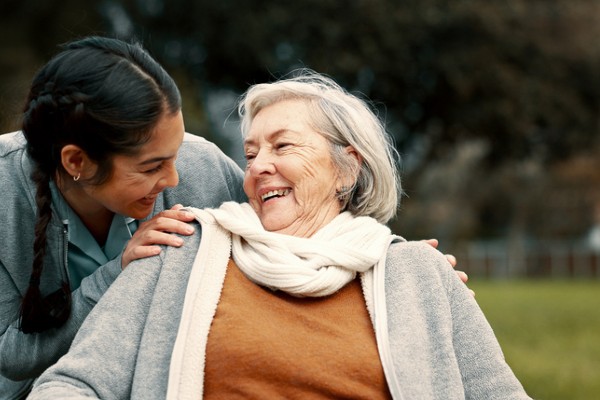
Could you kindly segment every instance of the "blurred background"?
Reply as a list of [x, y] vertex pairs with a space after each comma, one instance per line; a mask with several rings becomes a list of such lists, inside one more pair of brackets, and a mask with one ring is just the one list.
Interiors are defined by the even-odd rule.
[[404, 197], [398, 217], [390, 224], [395, 232], [409, 239], [438, 238], [441, 251], [457, 255], [460, 269], [468, 271], [479, 302], [499, 337], [508, 361], [532, 397], [544, 399], [600, 399], [600, 129], [600, 2], [589, 0], [300, 0], [296, 1], [242, 0], [59, 0], [34, 1], [2, 0], [0, 7], [0, 132], [17, 130], [27, 90], [34, 72], [58, 51], [59, 44], [91, 33], [141, 41], [177, 80], [184, 99], [184, 117], [187, 130], [213, 141], [243, 166], [235, 106], [236, 99], [250, 84], [270, 81], [302, 66], [327, 74], [354, 93], [369, 99], [388, 127], [402, 159]]

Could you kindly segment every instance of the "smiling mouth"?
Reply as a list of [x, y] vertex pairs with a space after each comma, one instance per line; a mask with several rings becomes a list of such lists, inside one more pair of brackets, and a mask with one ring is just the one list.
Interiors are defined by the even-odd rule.
[[261, 196], [261, 201], [265, 202], [271, 199], [279, 197], [283, 197], [289, 194], [292, 191], [289, 189], [282, 189], [278, 190], [273, 190], [266, 193]]
[[144, 196], [142, 199], [142, 201], [155, 201], [158, 196], [158, 194], [149, 194], [151, 195]]

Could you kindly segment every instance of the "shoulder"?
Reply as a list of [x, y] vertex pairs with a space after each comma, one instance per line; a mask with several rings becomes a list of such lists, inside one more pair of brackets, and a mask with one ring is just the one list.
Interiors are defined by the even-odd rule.
[[176, 187], [168, 189], [164, 191], [166, 202], [170, 204], [180, 203], [186, 206], [192, 206], [200, 208], [214, 208], [226, 201], [244, 201], [245, 197], [243, 193], [243, 172], [239, 166], [213, 143], [201, 137], [186, 133], [178, 155], [177, 168], [180, 176], [179, 183]]
[[188, 147], [193, 146], [204, 147], [208, 148], [217, 147], [215, 144], [209, 141], [203, 137], [185, 131], [183, 139], [182, 147]]
[[3, 183], [8, 180], [13, 181], [16, 179], [22, 179], [20, 175], [28, 174], [29, 162], [27, 157], [26, 148], [27, 143], [24, 136], [20, 130], [16, 132], [6, 133], [0, 135], [0, 176]]
[[[198, 181], [208, 181], [212, 180], [220, 183], [224, 180], [229, 184], [234, 184], [241, 183], [243, 178], [243, 173], [240, 167], [217, 146], [213, 143], [201, 137], [186, 133], [178, 155], [177, 164], [178, 169], [181, 173], [185, 174]], [[182, 179], [182, 183], [187, 183]]]
[[177, 299], [181, 294], [181, 290], [185, 285], [199, 246], [201, 234], [200, 225], [196, 222], [191, 222], [195, 229], [193, 235], [179, 235], [183, 240], [183, 246], [177, 247], [161, 245], [161, 254], [132, 261], [109, 288], [101, 300], [103, 302], [111, 298], [118, 302], [125, 297], [133, 302], [150, 304], [153, 298], [159, 294], [163, 297], [167, 294]]
[[[195, 220], [189, 223], [194, 228], [194, 232], [190, 235], [177, 235], [183, 239], [183, 244], [179, 247], [163, 245], [161, 253], [159, 257], [160, 268], [163, 275], [167, 272], [170, 274], [184, 274], [180, 277], [185, 277], [184, 282], [186, 280], [200, 245], [202, 229], [200, 223]], [[169, 271], [162, 271], [166, 266]]]
[[35, 188], [30, 178], [32, 167], [32, 161], [27, 157], [26, 146], [26, 141], [22, 133], [18, 132], [6, 133], [0, 135], [0, 181], [3, 185], [2, 202], [5, 207], [16, 213], [24, 207], [23, 211], [28, 209], [35, 210]]
[[442, 253], [428, 244], [422, 241], [398, 241], [391, 244], [388, 250], [386, 261], [386, 277], [390, 280], [404, 279], [410, 281], [416, 281], [422, 283], [435, 281], [446, 286], [449, 275], [453, 271], [452, 267]]
[[422, 263], [424, 262], [434, 264], [445, 262], [445, 256], [433, 247], [425, 242], [421, 241], [394, 241], [389, 247], [387, 256], [388, 262], [401, 262], [407, 264]]
[[189, 133], [185, 133], [183, 141], [179, 151], [178, 160], [180, 166], [183, 159], [185, 161], [192, 160], [197, 163], [206, 165], [210, 164], [221, 165], [231, 168], [235, 166], [235, 168], [239, 169], [236, 163], [229, 157], [215, 144], [202, 137], [194, 135]]
[[8, 133], [0, 134], [0, 157], [4, 157], [12, 152], [17, 151], [24, 150], [26, 146], [26, 141], [21, 131], [17, 131]]
[[[120, 274], [119, 279], [126, 277], [131, 280], [134, 284], [141, 274], [147, 274], [151, 269], [155, 271], [148, 274], [148, 279], [153, 280], [159, 275], [164, 273], [164, 267], [167, 265], [191, 264], [194, 256], [198, 249], [201, 237], [201, 226], [198, 221], [194, 220], [187, 224], [194, 226], [194, 232], [190, 235], [173, 234], [183, 239], [183, 244], [177, 247], [166, 245], [160, 245], [161, 251], [158, 255], [139, 259], [132, 261], [128, 267]], [[135, 277], [128, 277], [132, 275]], [[190, 261], [190, 255], [192, 256]]]

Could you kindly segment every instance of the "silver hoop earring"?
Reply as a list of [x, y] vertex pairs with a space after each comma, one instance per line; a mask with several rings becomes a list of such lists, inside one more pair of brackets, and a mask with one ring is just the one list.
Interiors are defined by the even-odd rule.
[[78, 173], [77, 176], [73, 176], [73, 180], [76, 182], [80, 179], [81, 175], [81, 173]]
[[349, 194], [350, 190], [350, 188], [346, 186], [343, 186], [339, 189], [341, 190], [336, 191], [336, 197], [341, 201], [345, 201]]

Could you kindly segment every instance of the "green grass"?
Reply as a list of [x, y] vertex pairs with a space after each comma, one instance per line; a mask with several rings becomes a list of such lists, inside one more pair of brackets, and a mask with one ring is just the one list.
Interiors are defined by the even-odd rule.
[[600, 281], [477, 281], [473, 280], [468, 286], [476, 291], [476, 299], [486, 315], [503, 349], [507, 361], [531, 397], [543, 400], [574, 400], [578, 399], [587, 400], [600, 399]]

